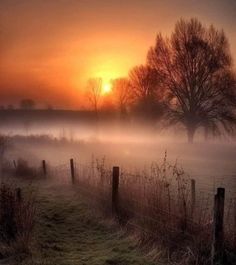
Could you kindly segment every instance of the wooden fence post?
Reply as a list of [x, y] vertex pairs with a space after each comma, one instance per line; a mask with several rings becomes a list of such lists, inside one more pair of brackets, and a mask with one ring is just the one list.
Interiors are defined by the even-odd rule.
[[71, 175], [72, 184], [76, 183], [75, 182], [75, 175], [74, 164], [74, 160], [72, 159], [70, 159], [70, 163]]
[[42, 160], [42, 167], [44, 176], [46, 176], [47, 175], [46, 162], [45, 160]]
[[119, 167], [113, 167], [112, 182], [112, 214], [113, 216], [117, 216], [118, 215], [119, 199]]
[[234, 200], [234, 247], [236, 250], [236, 197]]
[[213, 265], [217, 264], [221, 261], [222, 261], [224, 254], [224, 209], [225, 193], [225, 189], [223, 188], [217, 188], [217, 193], [214, 198], [214, 212], [213, 231], [212, 252], [211, 260], [211, 264]]
[[17, 164], [15, 160], [13, 160], [13, 163], [14, 169], [17, 169]]
[[191, 179], [191, 214], [193, 217], [194, 210], [195, 212], [196, 197], [196, 181], [193, 179]]
[[22, 200], [22, 193], [21, 188], [17, 188], [16, 191], [16, 197], [18, 202], [20, 203]]

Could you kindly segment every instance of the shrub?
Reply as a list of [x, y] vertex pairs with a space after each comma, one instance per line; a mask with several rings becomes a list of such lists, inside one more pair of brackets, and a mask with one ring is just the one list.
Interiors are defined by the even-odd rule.
[[0, 248], [0, 256], [3, 257], [8, 256], [12, 254], [19, 254], [23, 252], [28, 252], [29, 248], [30, 240], [32, 232], [34, 225], [36, 209], [35, 206], [35, 201], [34, 197], [31, 192], [22, 194], [21, 188], [15, 188], [11, 185], [2, 183], [0, 186], [0, 239], [1, 243]]
[[16, 171], [16, 176], [23, 177], [35, 177], [37, 174], [36, 170], [28, 165], [28, 162], [26, 160], [19, 158], [17, 162]]

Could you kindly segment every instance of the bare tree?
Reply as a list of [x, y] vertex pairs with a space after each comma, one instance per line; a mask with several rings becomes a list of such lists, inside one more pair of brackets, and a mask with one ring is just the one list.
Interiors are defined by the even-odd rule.
[[100, 78], [92, 78], [94, 79], [89, 79], [87, 85], [88, 94], [88, 98], [91, 104], [94, 111], [95, 111], [96, 115], [98, 114], [99, 105], [101, 97], [102, 87], [102, 79]]
[[232, 132], [236, 120], [235, 119], [235, 76], [232, 69], [232, 60], [227, 39], [223, 31], [218, 31], [212, 25], [208, 28], [203, 26], [197, 19], [192, 19], [188, 21], [181, 20], [177, 23], [174, 31], [170, 38], [164, 38], [159, 34], [157, 35], [155, 46], [150, 48], [148, 55], [148, 65], [156, 70], [160, 78], [161, 85], [167, 92], [166, 96], [169, 106], [168, 118], [171, 124], [180, 123], [186, 127], [189, 142], [192, 142], [196, 131], [199, 127], [203, 127], [207, 133], [220, 134], [223, 128], [228, 132]]
[[125, 118], [127, 115], [127, 108], [131, 102], [133, 98], [130, 81], [126, 78], [118, 78], [120, 79], [115, 79], [113, 82], [113, 91], [116, 103], [118, 106], [119, 110], [121, 114], [121, 117]]
[[135, 100], [138, 111], [147, 117], [146, 114], [148, 114], [148, 118], [154, 117], [155, 118], [162, 115], [163, 110], [163, 106], [162, 102], [163, 94], [160, 86], [159, 85], [160, 82], [158, 73], [155, 69], [148, 66], [141, 65], [135, 67], [131, 70], [129, 75], [132, 92], [133, 96]]

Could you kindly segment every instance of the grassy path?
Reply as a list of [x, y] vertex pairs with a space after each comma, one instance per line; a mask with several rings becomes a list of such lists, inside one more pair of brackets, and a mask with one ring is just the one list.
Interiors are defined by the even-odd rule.
[[35, 245], [33, 249], [33, 254], [31, 259], [22, 263], [22, 265], [73, 265], [129, 265], [133, 264], [138, 265], [154, 265], [150, 262], [135, 248], [134, 242], [132, 242], [114, 228], [109, 228], [101, 222], [98, 217], [93, 216], [92, 212], [88, 208], [78, 197], [72, 197], [64, 196], [63, 193], [53, 193], [53, 195], [46, 195], [41, 197], [39, 202], [40, 206], [40, 212], [36, 227], [35, 238]]

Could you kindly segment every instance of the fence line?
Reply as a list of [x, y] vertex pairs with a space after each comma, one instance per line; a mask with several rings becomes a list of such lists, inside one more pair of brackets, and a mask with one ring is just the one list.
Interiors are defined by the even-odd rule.
[[[228, 185], [223, 185], [222, 177], [214, 178], [211, 184], [199, 179], [183, 176], [181, 172], [177, 168], [172, 168], [172, 175], [168, 175], [169, 168], [165, 167], [152, 168], [148, 173], [147, 171], [131, 173], [131, 172], [120, 171], [119, 167], [106, 167], [103, 160], [101, 163], [84, 164], [71, 158], [67, 163], [62, 164], [55, 166], [51, 166], [42, 159], [41, 171], [47, 179], [51, 179], [76, 186], [78, 190], [88, 197], [90, 201], [97, 204], [100, 202], [103, 208], [112, 213], [113, 217], [117, 218], [121, 223], [132, 224], [141, 230], [145, 231], [155, 237], [161, 228], [166, 233], [159, 233], [160, 238], [163, 234], [169, 240], [174, 233], [184, 234], [201, 233], [209, 234], [209, 240], [212, 240], [212, 264], [218, 259], [222, 257], [223, 241], [231, 244], [236, 248], [236, 191], [227, 187]], [[14, 168], [18, 166], [13, 162]], [[217, 187], [219, 192], [215, 195]], [[221, 231], [219, 236], [216, 231]], [[225, 238], [221, 235], [225, 234]], [[223, 199], [221, 194], [224, 194]]]

